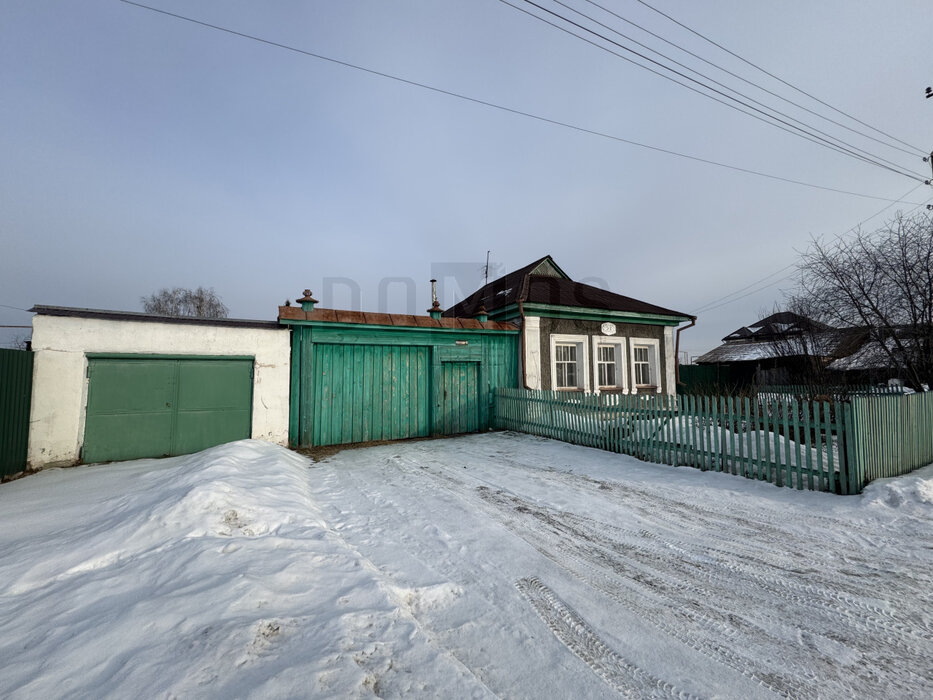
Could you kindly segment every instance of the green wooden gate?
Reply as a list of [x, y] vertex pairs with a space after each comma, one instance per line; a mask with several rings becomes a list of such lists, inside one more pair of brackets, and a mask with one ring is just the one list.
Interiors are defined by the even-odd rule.
[[33, 352], [24, 350], [0, 349], [0, 477], [14, 474], [25, 469], [27, 456], [33, 370]]
[[[292, 327], [289, 439], [293, 446], [305, 447], [399, 439], [485, 430], [489, 425], [494, 388], [518, 384], [518, 330], [511, 328], [484, 329], [476, 320], [466, 323], [462, 320], [378, 314], [372, 316], [382, 324], [364, 323], [366, 313], [345, 312], [353, 321], [312, 320], [302, 311], [302, 318], [279, 318]], [[324, 310], [320, 317], [336, 319], [336, 312]]]
[[90, 356], [88, 368], [88, 397], [82, 461], [95, 462], [186, 454], [226, 442], [251, 437], [252, 372], [253, 358], [207, 358], [134, 356]]
[[480, 394], [479, 389], [480, 363], [476, 361], [443, 361], [442, 366], [442, 408], [439, 424], [441, 434], [453, 434], [475, 432], [480, 429]]
[[323, 343], [314, 345], [313, 356], [311, 403], [303, 413], [302, 433], [311, 439], [304, 444], [326, 445], [420, 437], [430, 435], [429, 404], [429, 347]]

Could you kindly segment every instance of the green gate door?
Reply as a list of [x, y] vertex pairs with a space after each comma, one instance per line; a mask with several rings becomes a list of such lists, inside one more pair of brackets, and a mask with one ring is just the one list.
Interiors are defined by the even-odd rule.
[[480, 429], [479, 378], [480, 362], [466, 361], [442, 361], [442, 387], [443, 391], [442, 412], [439, 423], [443, 435], [474, 432]]
[[302, 444], [329, 445], [426, 436], [430, 434], [428, 377], [429, 361], [429, 348], [425, 346], [391, 346], [360, 344], [321, 344], [314, 344], [311, 377], [312, 391], [310, 405], [303, 401], [300, 410]]
[[196, 359], [192, 358], [116, 357], [91, 357], [88, 368], [88, 399], [82, 460], [87, 463], [186, 454], [226, 442], [251, 437], [252, 358]]

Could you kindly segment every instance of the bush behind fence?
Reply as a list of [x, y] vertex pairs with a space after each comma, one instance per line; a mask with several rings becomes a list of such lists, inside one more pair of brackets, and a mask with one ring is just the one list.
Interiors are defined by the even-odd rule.
[[880, 395], [851, 397], [846, 401], [813, 401], [786, 397], [769, 398], [606, 394], [598, 395], [502, 388], [496, 392], [496, 426], [631, 455], [646, 461], [720, 471], [794, 488], [857, 494], [871, 479], [902, 474], [933, 461], [933, 393], [907, 396]]

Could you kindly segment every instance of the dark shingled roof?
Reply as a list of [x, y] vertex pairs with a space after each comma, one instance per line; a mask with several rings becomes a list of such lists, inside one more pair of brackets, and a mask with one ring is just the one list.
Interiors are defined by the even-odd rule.
[[[836, 329], [817, 322], [811, 322], [814, 329], [804, 333], [798, 323], [792, 326], [788, 323], [791, 319], [782, 321], [770, 321], [764, 325], [756, 324], [750, 328], [763, 330], [740, 336], [736, 333], [730, 334], [722, 345], [694, 359], [695, 364], [716, 364], [796, 357], [842, 358], [854, 352], [867, 340], [867, 330], [863, 328], [850, 328]], [[785, 324], [789, 326], [784, 335], [780, 335], [778, 324]]]
[[777, 338], [782, 338], [795, 333], [811, 333], [832, 330], [830, 326], [804, 316], [791, 312], [777, 312], [758, 321], [747, 327], [742, 327], [722, 338], [723, 342], [742, 340], [757, 341], [765, 341]]
[[526, 279], [532, 271], [551, 257], [545, 256], [527, 265], [507, 274], [487, 284], [458, 303], [443, 312], [444, 317], [474, 317], [482, 305], [486, 310], [490, 311], [513, 304], [519, 299]]
[[678, 317], [687, 319], [693, 316], [571, 280], [566, 275], [560, 276], [532, 274], [542, 263], [549, 262], [558, 272], [562, 272], [548, 255], [487, 284], [443, 313], [445, 317], [473, 317], [483, 305], [489, 313], [521, 301], [527, 303], [541, 303], [560, 306]]

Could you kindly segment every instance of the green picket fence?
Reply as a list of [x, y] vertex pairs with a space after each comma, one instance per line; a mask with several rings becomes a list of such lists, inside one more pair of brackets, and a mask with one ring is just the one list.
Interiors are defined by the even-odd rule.
[[933, 463], [933, 391], [909, 395], [888, 395], [856, 397], [851, 400], [851, 430], [849, 450], [856, 480], [865, 484], [875, 479], [902, 475], [920, 467]]
[[878, 395], [853, 397], [845, 402], [729, 397], [645, 395], [584, 395], [564, 392], [498, 389], [495, 400], [495, 426], [631, 455], [647, 461], [724, 472], [794, 488], [856, 495], [872, 479], [901, 475], [933, 461], [933, 393], [904, 396]]
[[756, 387], [755, 394], [761, 399], [774, 399], [786, 397], [794, 397], [798, 399], [827, 399], [835, 401], [843, 401], [855, 396], [874, 395], [904, 395], [904, 388], [893, 386], [878, 386], [869, 384], [837, 385], [818, 385], [796, 384], [794, 385], [763, 385]]

